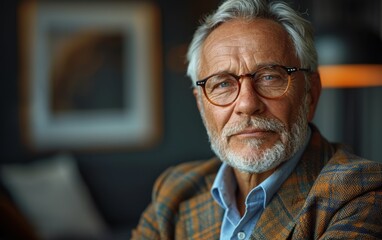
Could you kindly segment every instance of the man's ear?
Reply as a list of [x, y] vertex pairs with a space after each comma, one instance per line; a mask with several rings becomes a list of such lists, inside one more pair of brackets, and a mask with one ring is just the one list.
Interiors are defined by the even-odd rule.
[[308, 93], [310, 96], [309, 108], [308, 119], [309, 122], [313, 120], [317, 105], [318, 105], [319, 98], [321, 93], [321, 89], [322, 89], [320, 76], [318, 72], [313, 72], [310, 77], [311, 85], [310, 89], [308, 92]]
[[197, 105], [198, 108], [201, 113], [202, 108], [203, 108], [201, 100], [200, 92], [198, 91], [201, 91], [197, 88], [193, 88], [193, 94], [195, 98]]

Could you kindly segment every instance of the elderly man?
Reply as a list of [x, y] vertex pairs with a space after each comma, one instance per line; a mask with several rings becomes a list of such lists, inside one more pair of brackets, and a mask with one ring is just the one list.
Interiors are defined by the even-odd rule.
[[317, 70], [317, 55], [314, 46], [311, 25], [285, 3], [278, 2], [270, 3], [264, 0], [228, 0], [197, 29], [188, 52], [188, 73], [194, 84], [194, 94], [213, 149], [217, 157], [207, 161], [195, 161], [172, 168], [163, 173], [154, 186], [152, 202], [143, 214], [137, 229], [133, 233], [133, 239], [376, 239], [382, 238], [382, 164], [362, 159], [352, 154], [341, 145], [331, 144], [321, 136], [317, 128], [309, 123], [313, 118], [321, 89], [320, 79]]

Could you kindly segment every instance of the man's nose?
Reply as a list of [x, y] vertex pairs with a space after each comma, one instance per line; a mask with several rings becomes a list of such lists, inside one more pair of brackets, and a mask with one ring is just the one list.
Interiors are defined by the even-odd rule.
[[254, 86], [252, 79], [249, 77], [243, 77], [241, 84], [241, 87], [239, 95], [237, 99], [236, 98], [235, 111], [236, 113], [242, 115], [247, 115], [249, 116], [263, 112], [265, 108], [265, 104], [263, 103], [262, 99], [257, 93]]

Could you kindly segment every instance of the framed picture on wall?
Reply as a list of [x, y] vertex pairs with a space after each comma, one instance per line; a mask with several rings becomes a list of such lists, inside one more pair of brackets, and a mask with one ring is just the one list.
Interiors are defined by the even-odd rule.
[[22, 116], [23, 134], [29, 146], [38, 151], [54, 150], [102, 149], [147, 146], [157, 140], [161, 133], [161, 88], [160, 32], [158, 10], [154, 5], [146, 3], [119, 3], [99, 2], [90, 4], [71, 2], [64, 3], [44, 2], [32, 2], [21, 5], [19, 10], [21, 62]]

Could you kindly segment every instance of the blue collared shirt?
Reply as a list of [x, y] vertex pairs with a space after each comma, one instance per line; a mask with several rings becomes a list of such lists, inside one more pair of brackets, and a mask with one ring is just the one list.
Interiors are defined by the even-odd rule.
[[217, 203], [225, 210], [221, 228], [220, 239], [224, 240], [228, 239], [235, 240], [249, 239], [249, 237], [253, 231], [263, 211], [273, 196], [293, 170], [297, 164], [301, 156], [305, 149], [311, 134], [310, 128], [308, 128], [308, 133], [303, 147], [289, 160], [285, 162], [271, 175], [260, 184], [248, 193], [245, 203], [246, 209], [242, 218], [237, 208], [235, 195], [237, 184], [231, 167], [224, 163], [221, 166], [214, 181], [211, 191], [212, 196]]

